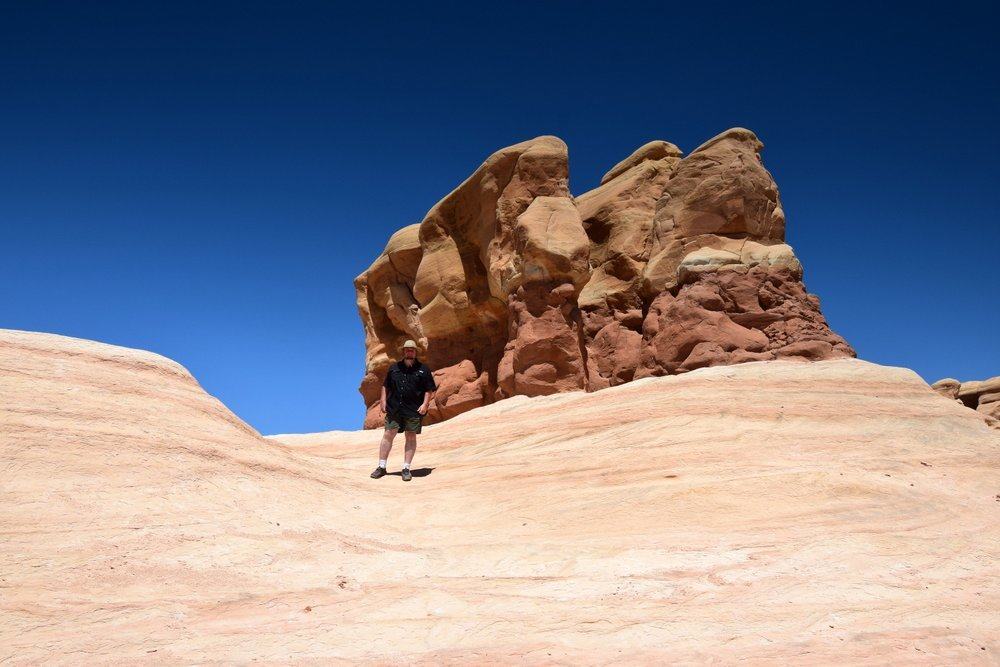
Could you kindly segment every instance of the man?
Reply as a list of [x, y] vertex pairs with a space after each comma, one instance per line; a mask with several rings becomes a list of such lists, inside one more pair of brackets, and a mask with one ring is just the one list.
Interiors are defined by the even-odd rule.
[[437, 388], [430, 369], [416, 358], [417, 346], [413, 340], [406, 340], [402, 347], [404, 358], [390, 366], [381, 390], [380, 409], [385, 416], [385, 431], [381, 442], [378, 467], [371, 473], [371, 477], [376, 479], [385, 475], [388, 456], [391, 450], [393, 439], [401, 428], [404, 432], [405, 438], [404, 461], [402, 472], [402, 481], [409, 481], [413, 478], [410, 469], [416, 448], [416, 436], [421, 430], [422, 419]]

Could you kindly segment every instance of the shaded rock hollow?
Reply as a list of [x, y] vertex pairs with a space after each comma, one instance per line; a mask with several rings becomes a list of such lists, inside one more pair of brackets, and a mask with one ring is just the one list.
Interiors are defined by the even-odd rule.
[[751, 131], [735, 127], [712, 138], [686, 156], [668, 141], [651, 141], [610, 169], [598, 188], [573, 198], [568, 187], [568, 147], [556, 137], [540, 137], [495, 152], [466, 180], [431, 209], [421, 223], [398, 230], [372, 265], [354, 280], [366, 342], [366, 374], [359, 387], [367, 409], [365, 428], [381, 426], [378, 404], [381, 383], [403, 340], [416, 339], [440, 386], [427, 418], [432, 423], [513, 395], [537, 396], [576, 390], [595, 391], [643, 377], [682, 373], [701, 367], [774, 359], [820, 360], [855, 356], [851, 347], [826, 324], [817, 297], [805, 291], [800, 263], [785, 240], [785, 219], [777, 186], [759, 157], [763, 145]]

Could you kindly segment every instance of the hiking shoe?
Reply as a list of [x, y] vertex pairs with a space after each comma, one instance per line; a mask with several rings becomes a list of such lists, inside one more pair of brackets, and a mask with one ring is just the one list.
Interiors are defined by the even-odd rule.
[[406, 468], [405, 467], [402, 471], [402, 477], [403, 481], [409, 481], [412, 479], [412, 475], [410, 469]]
[[376, 479], [380, 478], [386, 474], [386, 468], [382, 467], [378, 467], [370, 474], [371, 478]]

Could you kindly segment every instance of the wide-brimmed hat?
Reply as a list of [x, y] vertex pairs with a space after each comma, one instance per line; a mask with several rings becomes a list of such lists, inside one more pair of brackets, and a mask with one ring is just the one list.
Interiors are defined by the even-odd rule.
[[418, 347], [416, 343], [412, 339], [408, 339], [403, 343], [402, 348], [403, 349], [409, 348], [418, 349]]

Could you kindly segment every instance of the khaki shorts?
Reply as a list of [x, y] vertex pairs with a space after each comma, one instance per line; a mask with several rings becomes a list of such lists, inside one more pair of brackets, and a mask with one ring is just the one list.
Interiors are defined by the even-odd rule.
[[397, 414], [387, 413], [385, 419], [385, 430], [409, 431], [416, 434], [421, 432], [421, 427], [422, 417], [402, 417]]

